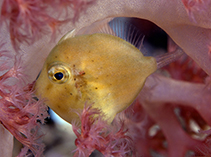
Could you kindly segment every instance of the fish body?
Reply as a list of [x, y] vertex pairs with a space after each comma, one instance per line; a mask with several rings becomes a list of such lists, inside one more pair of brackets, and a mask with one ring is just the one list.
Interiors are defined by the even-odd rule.
[[151, 57], [146, 57], [134, 46], [128, 42], [118, 37], [112, 35], [99, 33], [89, 35], [82, 35], [66, 38], [62, 38], [50, 53], [45, 62], [42, 70], [38, 79], [37, 79], [35, 87], [38, 98], [43, 98], [47, 99], [46, 104], [65, 120], [71, 123], [74, 120], [78, 119], [78, 115], [73, 111], [84, 108], [85, 103], [92, 104], [93, 107], [101, 110], [105, 116], [109, 123], [114, 119], [115, 115], [129, 106], [137, 96], [141, 90], [147, 77], [157, 70], [157, 64], [155, 58]]

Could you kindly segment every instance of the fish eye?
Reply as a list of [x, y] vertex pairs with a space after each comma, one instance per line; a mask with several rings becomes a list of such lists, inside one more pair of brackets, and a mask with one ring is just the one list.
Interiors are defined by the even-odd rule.
[[65, 65], [57, 63], [55, 63], [49, 67], [48, 74], [49, 79], [55, 83], [60, 83], [58, 84], [65, 83], [67, 81], [71, 74], [70, 73], [68, 69]]
[[62, 80], [64, 75], [62, 72], [58, 72], [54, 74], [54, 78], [57, 80]]

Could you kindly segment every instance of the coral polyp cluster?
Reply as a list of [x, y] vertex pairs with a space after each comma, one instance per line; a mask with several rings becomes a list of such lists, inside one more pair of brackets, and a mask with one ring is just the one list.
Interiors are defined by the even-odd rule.
[[[33, 98], [33, 84], [28, 84], [23, 87], [25, 79], [24, 75], [21, 72], [22, 68], [21, 63], [21, 59], [19, 55], [15, 56], [8, 52], [0, 49], [1, 76], [0, 77], [0, 121], [3, 126], [10, 131], [13, 135], [18, 140], [25, 146], [19, 156], [25, 155], [29, 153], [28, 150], [30, 149], [32, 153], [36, 156], [40, 156], [44, 150], [44, 145], [41, 143], [40, 138], [43, 134], [39, 131], [40, 127], [40, 123], [44, 123], [44, 119], [48, 116], [47, 110], [47, 106], [44, 105], [43, 101], [38, 101]], [[10, 65], [14, 62], [13, 66]]]
[[100, 152], [105, 156], [122, 156], [122, 157], [134, 155], [134, 144], [132, 140], [128, 134], [128, 130], [123, 121], [114, 121], [112, 125], [108, 124], [107, 120], [103, 120], [103, 114], [100, 110], [90, 107], [92, 106], [85, 105], [85, 106], [82, 112], [78, 114], [80, 118], [81, 124], [77, 125], [77, 122], [73, 123], [73, 130], [77, 137], [75, 141], [75, 146], [76, 144], [77, 148], [74, 152], [75, 152], [74, 157], [79, 157], [77, 156], [84, 157], [89, 156], [94, 150], [98, 150]]
[[64, 0], [8, 0], [4, 0], [1, 7], [1, 20], [5, 22], [10, 33], [10, 38], [13, 46], [16, 50], [20, 50], [20, 44], [24, 43], [33, 44], [37, 40], [47, 34], [52, 33], [52, 39], [54, 39], [56, 33], [61, 25], [66, 23], [69, 21], [74, 21], [78, 18], [82, 11], [84, 11], [90, 4], [94, 3], [94, 0], [87, 1], [81, 0], [76, 1]]

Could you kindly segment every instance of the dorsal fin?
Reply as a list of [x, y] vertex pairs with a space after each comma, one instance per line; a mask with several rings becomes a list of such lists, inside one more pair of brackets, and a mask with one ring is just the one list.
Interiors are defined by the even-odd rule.
[[109, 22], [99, 26], [100, 27], [96, 27], [96, 30], [93, 32], [92, 30], [92, 33], [102, 33], [108, 34], [119, 37], [126, 41], [130, 43], [140, 50], [143, 43], [144, 35], [133, 25], [127, 21], [119, 18], [115, 18]]
[[[118, 18], [116, 18], [109, 22], [109, 24], [110, 28], [114, 31], [115, 35], [116, 36], [121, 38], [126, 41], [130, 43], [140, 50], [141, 50], [141, 46], [143, 45], [143, 41], [144, 37], [143, 33], [139, 30], [132, 24], [125, 20]], [[107, 34], [109, 34], [108, 32]]]
[[71, 38], [75, 36], [76, 34], [76, 29], [74, 29], [70, 31], [66, 34], [59, 40], [57, 44], [59, 44], [63, 41], [69, 38]]
[[119, 37], [135, 46], [137, 48], [141, 51], [142, 51], [141, 48], [142, 48], [144, 36], [142, 32], [133, 25], [123, 18], [109, 18], [101, 21], [97, 21], [95, 22], [91, 25], [83, 28], [76, 33], [80, 35], [86, 34], [103, 33], [108, 34]]

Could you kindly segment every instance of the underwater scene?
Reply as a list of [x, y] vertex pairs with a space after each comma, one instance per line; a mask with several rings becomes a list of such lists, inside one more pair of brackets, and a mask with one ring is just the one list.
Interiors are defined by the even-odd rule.
[[0, 118], [1, 156], [8, 157], [115, 157], [178, 157], [211, 156], [211, 67], [211, 30], [210, 11], [211, 5], [211, 0], [173, 0], [169, 1], [133, 0], [35, 0], [0, 0], [0, 7], [0, 107]]

